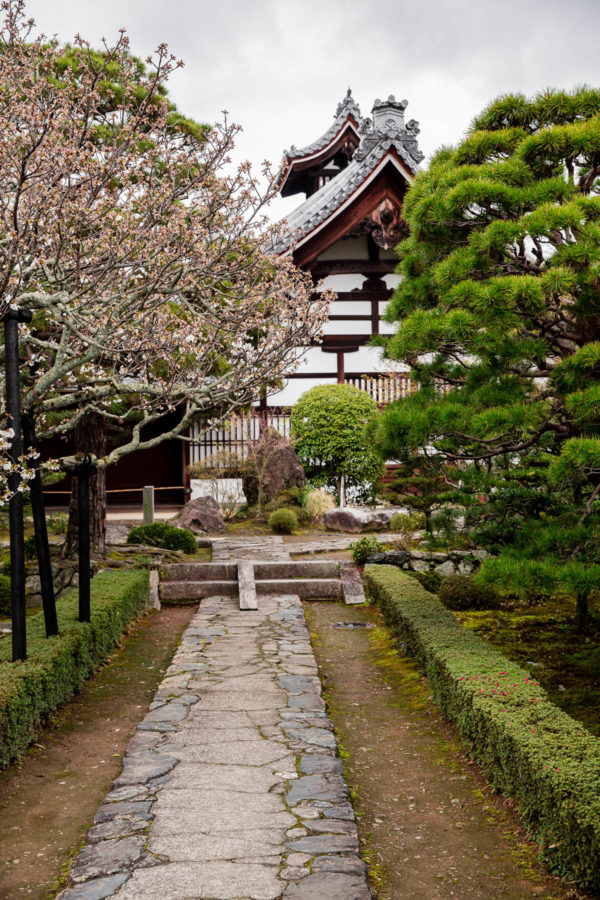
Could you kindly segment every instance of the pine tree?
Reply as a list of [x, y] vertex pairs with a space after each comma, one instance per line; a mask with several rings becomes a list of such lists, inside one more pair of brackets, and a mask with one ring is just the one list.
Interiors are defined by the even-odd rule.
[[[383, 416], [377, 435], [387, 455], [431, 445], [465, 471], [465, 481], [491, 492], [483, 495], [493, 503], [515, 491], [530, 498], [513, 509], [520, 526], [504, 538], [502, 554], [484, 567], [482, 576], [528, 592], [534, 585], [559, 587], [576, 597], [579, 627], [586, 628], [588, 597], [600, 584], [600, 547], [597, 537], [600, 511], [600, 91], [585, 87], [569, 92], [544, 92], [531, 99], [516, 94], [498, 98], [476, 118], [466, 138], [455, 148], [441, 148], [407, 194], [404, 211], [411, 235], [399, 248], [401, 280], [387, 316], [400, 324], [386, 346], [389, 357], [409, 362], [422, 390], [392, 407]], [[561, 499], [549, 512], [534, 502], [536, 492]], [[537, 484], [528, 483], [527, 471], [534, 463]]]

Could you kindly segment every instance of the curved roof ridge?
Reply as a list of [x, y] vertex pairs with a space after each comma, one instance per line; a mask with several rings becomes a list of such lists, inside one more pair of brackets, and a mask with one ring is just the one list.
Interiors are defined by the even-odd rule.
[[321, 150], [329, 144], [339, 132], [350, 115], [355, 119], [358, 126], [360, 126], [362, 119], [359, 106], [353, 97], [350, 86], [344, 98], [337, 106], [333, 122], [326, 132], [313, 142], [303, 148], [299, 149], [292, 145], [289, 150], [284, 151], [284, 156], [289, 162], [313, 155]]
[[411, 174], [415, 175], [424, 156], [418, 147], [419, 124], [414, 120], [404, 123], [404, 110], [408, 101], [396, 101], [391, 95], [386, 102], [377, 100], [373, 108], [373, 118], [361, 120], [361, 142], [348, 166], [281, 220], [281, 232], [274, 248], [277, 253], [283, 253], [316, 229], [336, 211], [360, 186], [390, 150], [394, 149]]

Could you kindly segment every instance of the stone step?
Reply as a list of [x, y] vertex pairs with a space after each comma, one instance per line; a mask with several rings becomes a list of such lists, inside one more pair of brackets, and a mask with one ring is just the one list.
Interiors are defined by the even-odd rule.
[[265, 595], [290, 594], [299, 596], [304, 599], [327, 598], [340, 598], [342, 594], [342, 585], [339, 578], [289, 578], [287, 579], [260, 579], [255, 582], [257, 595]]
[[203, 562], [201, 563], [176, 563], [162, 566], [160, 572], [162, 582], [178, 582], [187, 581], [196, 582], [206, 580], [218, 580], [233, 581], [237, 580], [237, 563], [215, 563]]
[[240, 610], [257, 610], [258, 606], [256, 590], [254, 567], [253, 563], [249, 560], [241, 559], [238, 563], [238, 574], [239, 606]]
[[361, 576], [356, 567], [349, 563], [342, 563], [340, 566], [340, 576], [345, 604], [348, 605], [355, 605], [365, 603], [366, 599]]
[[203, 580], [201, 581], [167, 581], [160, 584], [159, 590], [161, 603], [175, 602], [180, 603], [192, 603], [207, 597], [216, 596], [238, 596], [238, 587], [237, 580]]
[[340, 570], [337, 561], [318, 560], [313, 561], [267, 562], [254, 562], [255, 579], [319, 578], [339, 578]]

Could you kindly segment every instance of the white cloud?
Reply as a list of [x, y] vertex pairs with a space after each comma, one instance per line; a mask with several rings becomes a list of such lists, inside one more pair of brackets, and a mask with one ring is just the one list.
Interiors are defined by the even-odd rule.
[[28, 0], [27, 9], [43, 31], [68, 41], [78, 31], [95, 44], [104, 36], [112, 40], [121, 26], [128, 30], [133, 52], [145, 57], [160, 41], [166, 41], [174, 53], [185, 60], [186, 68], [174, 76], [170, 94], [183, 112], [201, 121], [213, 121], [225, 107], [244, 130], [238, 141], [239, 157], [250, 158], [257, 166], [265, 157], [277, 164], [285, 147], [309, 143], [326, 129], [349, 84], [366, 115], [374, 99], [392, 94], [409, 99], [409, 114], [421, 122], [421, 147], [427, 155], [441, 144], [458, 141], [474, 116], [490, 99], [503, 92], [519, 90], [529, 94], [547, 86], [570, 87], [582, 82], [600, 84], [597, 42], [600, 23], [600, 4], [595, 0], [571, 0], [568, 7], [560, 0], [410, 0], [381, 0], [377, 5], [355, 0], [157, 0]]

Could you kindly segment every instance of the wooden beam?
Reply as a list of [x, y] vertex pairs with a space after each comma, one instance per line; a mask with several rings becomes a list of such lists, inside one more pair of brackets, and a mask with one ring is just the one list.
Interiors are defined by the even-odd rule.
[[393, 274], [397, 264], [395, 260], [373, 260], [348, 259], [344, 260], [321, 260], [314, 263], [310, 266], [311, 273], [318, 279], [337, 274], [355, 274], [362, 275], [366, 278], [372, 275], [376, 275], [381, 276], [387, 274]]

